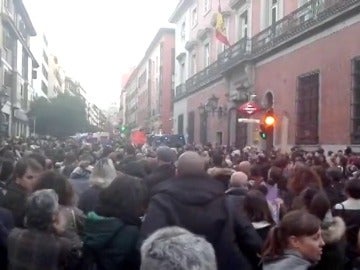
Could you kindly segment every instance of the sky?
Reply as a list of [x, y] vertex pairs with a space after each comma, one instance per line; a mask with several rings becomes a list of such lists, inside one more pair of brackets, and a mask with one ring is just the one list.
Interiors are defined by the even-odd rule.
[[179, 0], [103, 0], [99, 1], [93, 0], [23, 0], [38, 34], [45, 33], [48, 39], [50, 52], [56, 55], [60, 63], [65, 70], [67, 75], [79, 81], [87, 92], [90, 100], [105, 110], [115, 101], [119, 100], [121, 85], [121, 77], [138, 64], [157, 31], [161, 27], [175, 27], [167, 22]]

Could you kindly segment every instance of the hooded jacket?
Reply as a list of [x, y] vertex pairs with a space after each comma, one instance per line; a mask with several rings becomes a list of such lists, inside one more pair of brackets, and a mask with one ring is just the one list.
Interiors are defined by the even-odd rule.
[[162, 182], [174, 177], [176, 169], [174, 165], [170, 164], [164, 164], [154, 169], [152, 173], [144, 178], [144, 182], [148, 188], [148, 189], [151, 195], [151, 192], [156, 185]]
[[84, 250], [85, 255], [87, 258], [92, 257], [93, 262], [97, 263], [98, 269], [110, 270], [121, 269], [138, 269], [140, 262], [140, 256], [136, 249], [136, 244], [138, 240], [139, 231], [137, 226], [124, 224], [124, 222], [117, 218], [110, 218], [99, 216], [94, 212], [90, 212], [87, 217], [85, 223]]
[[288, 251], [285, 251], [283, 256], [278, 259], [265, 262], [264, 262], [263, 266], [263, 270], [308, 270], [311, 265], [311, 263], [302, 257], [300, 253], [290, 250], [286, 250]]
[[330, 269], [335, 270], [340, 269], [344, 269], [345, 259], [345, 250], [346, 244], [344, 240], [345, 236], [346, 226], [342, 218], [338, 217], [334, 217], [331, 223], [322, 227], [322, 237], [326, 245], [323, 248], [323, 254], [319, 262], [313, 269], [319, 270], [326, 269]]
[[204, 236], [214, 247], [217, 257], [219, 270], [232, 269], [251, 269], [250, 263], [245, 257], [236, 244], [236, 238], [240, 239], [241, 247], [247, 250], [249, 254], [256, 254], [261, 249], [261, 240], [256, 233], [249, 221], [245, 219], [241, 220], [235, 215], [233, 220], [225, 199], [223, 184], [205, 174], [201, 175], [192, 175], [177, 177], [164, 182], [155, 187], [154, 195], [151, 199], [147, 213], [141, 229], [142, 240], [158, 229], [169, 226], [178, 226], [186, 229], [195, 234]]

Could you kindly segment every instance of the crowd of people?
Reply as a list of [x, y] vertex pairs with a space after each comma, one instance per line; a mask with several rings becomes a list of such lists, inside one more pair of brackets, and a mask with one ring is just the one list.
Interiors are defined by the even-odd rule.
[[83, 269], [176, 270], [291, 269], [295, 270], [310, 269], [360, 269], [360, 158], [349, 147], [343, 151], [325, 153], [322, 148], [310, 153], [294, 147], [288, 155], [275, 152], [265, 153], [252, 147], [241, 149], [208, 145], [202, 146], [187, 145], [177, 149], [161, 146], [156, 149], [146, 146], [138, 148], [124, 142], [110, 141], [104, 144], [80, 142], [72, 139], [61, 140], [41, 140], [13, 141], [3, 142], [0, 151], [0, 269], [22, 270]]

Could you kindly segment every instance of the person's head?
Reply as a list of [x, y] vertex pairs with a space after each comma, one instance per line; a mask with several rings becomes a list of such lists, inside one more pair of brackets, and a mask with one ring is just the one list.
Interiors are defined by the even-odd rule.
[[130, 222], [135, 222], [143, 213], [145, 206], [147, 198], [147, 193], [146, 188], [143, 183], [141, 179], [122, 174], [114, 179], [109, 186], [101, 191], [99, 195], [99, 202], [96, 208], [95, 212], [101, 216], [110, 217], [116, 217], [122, 219], [126, 223]]
[[230, 180], [230, 184], [229, 182], [230, 187], [246, 188], [247, 190], [248, 186], [248, 177], [245, 173], [241, 172], [236, 172], [232, 174]]
[[272, 166], [268, 171], [268, 176], [266, 180], [266, 182], [270, 185], [274, 185], [282, 181], [283, 178], [282, 169], [278, 167]]
[[328, 187], [331, 183], [330, 177], [329, 179], [327, 176], [326, 171], [323, 166], [319, 165], [315, 165], [317, 166], [312, 166], [311, 169], [319, 176], [323, 187]]
[[29, 193], [31, 193], [34, 187], [37, 183], [39, 176], [43, 171], [43, 168], [36, 160], [27, 158], [23, 158], [18, 161], [15, 166], [14, 171], [14, 179], [16, 183], [22, 187]]
[[257, 190], [250, 190], [246, 195], [244, 199], [244, 210], [251, 222], [257, 222], [266, 221], [271, 224], [275, 224], [274, 223], [269, 207], [268, 203], [265, 196], [261, 191]]
[[360, 199], [360, 179], [352, 179], [348, 181], [345, 187], [345, 191], [348, 197], [355, 199]]
[[26, 204], [25, 215], [25, 223], [27, 227], [31, 229], [35, 229], [43, 231], [47, 231], [52, 229], [54, 222], [58, 217], [59, 207], [57, 194], [52, 190], [49, 189], [45, 190], [39, 190], [30, 195], [28, 199]]
[[303, 205], [308, 212], [316, 216], [321, 220], [324, 220], [325, 217], [328, 212], [331, 208], [331, 205], [326, 193], [323, 192], [317, 189], [311, 188], [306, 188], [300, 195], [301, 200]]
[[103, 158], [98, 161], [97, 162], [94, 167], [90, 176], [90, 183], [94, 186], [101, 187], [99, 188], [104, 188], [108, 187], [113, 180], [114, 180], [117, 175], [113, 162], [110, 158]]
[[72, 206], [74, 203], [74, 191], [72, 186], [65, 176], [53, 171], [47, 171], [40, 175], [39, 179], [37, 183], [34, 188], [34, 190], [51, 189], [55, 191], [58, 197], [59, 203], [60, 205], [67, 206]]
[[223, 166], [224, 158], [223, 152], [222, 152], [219, 150], [218, 150], [214, 152], [212, 156], [213, 165], [216, 167], [221, 167]]
[[36, 160], [42, 167], [44, 171], [46, 168], [46, 157], [42, 155], [39, 153], [32, 153], [26, 156], [29, 159], [31, 159]]
[[250, 176], [250, 172], [251, 164], [249, 161], [243, 161], [239, 163], [238, 167], [238, 171], [244, 172], [248, 177]]
[[321, 179], [320, 178], [313, 170], [306, 166], [300, 166], [294, 170], [294, 176], [290, 179], [288, 188], [293, 194], [297, 196], [298, 195], [304, 190], [307, 188], [314, 188], [321, 189], [322, 187]]
[[77, 163], [77, 159], [76, 155], [72, 152], [69, 152], [65, 154], [64, 162], [64, 166], [68, 166], [73, 165]]
[[190, 175], [197, 175], [201, 174], [205, 172], [205, 163], [204, 158], [202, 158], [199, 154], [195, 152], [188, 151], [186, 152], [185, 152], [179, 157], [177, 167], [177, 172], [179, 176]]
[[141, 270], [187, 270], [191, 269], [206, 270], [217, 270], [215, 253], [212, 245], [203, 238], [195, 235], [185, 229], [177, 227], [168, 227], [159, 230], [152, 234], [149, 238], [145, 240], [141, 248]]
[[343, 174], [341, 169], [337, 167], [331, 167], [333, 168], [328, 168], [326, 171], [326, 175], [329, 180], [334, 183], [340, 183], [343, 178]]
[[124, 151], [126, 156], [135, 156], [136, 152], [136, 149], [131, 145], [129, 144], [124, 147]]
[[156, 152], [157, 160], [157, 162], [159, 166], [165, 164], [173, 164], [176, 160], [176, 152], [170, 148], [166, 146], [159, 146]]
[[263, 174], [263, 169], [261, 165], [257, 164], [252, 164], [250, 168], [250, 178], [255, 181], [255, 185], [259, 185], [263, 180], [264, 179]]
[[266, 241], [264, 245], [263, 253], [262, 253], [264, 260], [279, 258], [283, 255], [285, 250], [293, 250], [298, 252], [307, 260], [313, 263], [318, 261], [321, 259], [322, 251], [322, 247], [325, 245], [321, 235], [321, 221], [315, 216], [303, 210], [296, 210], [286, 214], [277, 226], [272, 228], [269, 233]]

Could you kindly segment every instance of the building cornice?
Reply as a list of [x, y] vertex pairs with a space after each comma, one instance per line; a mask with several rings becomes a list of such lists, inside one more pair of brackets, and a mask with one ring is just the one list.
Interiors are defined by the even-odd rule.
[[30, 36], [36, 36], [37, 34], [32, 22], [28, 13], [24, 5], [22, 0], [14, 0], [14, 4], [15, 4], [17, 9], [18, 9], [20, 14], [21, 14], [23, 19], [25, 23], [27, 28], [28, 28], [28, 32]]
[[190, 7], [194, 2], [194, 0], [180, 0], [174, 11], [170, 17], [169, 20], [170, 23], [177, 23], [181, 17]]

